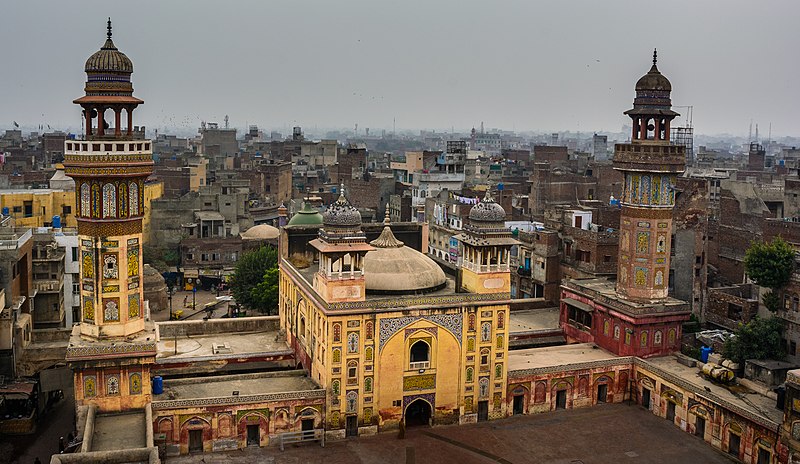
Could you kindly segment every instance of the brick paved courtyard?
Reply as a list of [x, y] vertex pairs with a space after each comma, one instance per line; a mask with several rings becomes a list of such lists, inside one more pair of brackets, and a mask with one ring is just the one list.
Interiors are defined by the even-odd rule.
[[[327, 443], [325, 449], [314, 443], [289, 446], [283, 453], [276, 447], [170, 458], [165, 461], [169, 464], [190, 463], [295, 464], [316, 463], [337, 464], [373, 463], [404, 464], [408, 462], [423, 463], [455, 463], [462, 464], [513, 463], [597, 464], [614, 463], [648, 464], [667, 463], [691, 463], [718, 464], [736, 462], [666, 421], [636, 406], [610, 404], [597, 407], [518, 417], [472, 425], [409, 429], [405, 439], [399, 440], [396, 433], [387, 433], [374, 436]], [[416, 460], [406, 461], [407, 448], [411, 448]]]

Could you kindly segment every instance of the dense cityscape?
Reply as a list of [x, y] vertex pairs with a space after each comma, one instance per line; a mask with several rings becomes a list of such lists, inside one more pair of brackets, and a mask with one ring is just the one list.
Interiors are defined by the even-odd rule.
[[468, 129], [348, 128], [232, 124], [230, 114], [188, 130], [185, 123], [142, 124], [139, 115], [150, 89], [133, 83], [135, 76], [150, 73], [128, 56], [112, 19], [101, 17], [79, 34], [96, 39], [99, 50], [70, 51], [71, 73], [86, 72], [84, 87], [49, 104], [74, 107], [80, 126], [12, 121], [0, 140], [0, 463], [364, 462], [527, 462], [739, 462], [763, 464], [800, 462], [800, 199], [800, 136], [772, 133], [772, 121], [753, 121], [724, 135], [709, 135], [693, 123], [694, 106], [672, 104], [692, 78], [673, 81], [659, 49], [626, 57], [639, 71], [618, 84], [632, 97], [602, 111], [626, 118], [617, 131], [505, 129], [480, 121]]

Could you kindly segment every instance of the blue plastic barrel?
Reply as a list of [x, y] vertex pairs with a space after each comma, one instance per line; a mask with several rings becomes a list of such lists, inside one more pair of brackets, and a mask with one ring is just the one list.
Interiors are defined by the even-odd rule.
[[61, 220], [60, 216], [56, 215], [52, 217], [52, 227], [56, 229], [60, 229], [61, 227]]
[[709, 354], [713, 351], [711, 347], [708, 347], [705, 346], [701, 347], [701, 360], [704, 364], [708, 362]]
[[153, 394], [157, 395], [163, 393], [163, 378], [160, 376], [155, 376], [154, 378], [153, 376], [152, 390]]
[[2, 216], [9, 216], [9, 208], [7, 207], [3, 207], [2, 210]]

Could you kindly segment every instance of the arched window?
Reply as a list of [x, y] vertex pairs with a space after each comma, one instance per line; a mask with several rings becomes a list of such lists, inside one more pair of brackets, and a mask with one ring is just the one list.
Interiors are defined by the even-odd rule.
[[365, 348], [365, 360], [368, 361], [373, 361], [374, 352], [372, 347], [370, 346], [369, 346]]
[[126, 184], [122, 182], [119, 187], [119, 217], [126, 217], [128, 212], [127, 206], [128, 198]]
[[110, 217], [116, 217], [117, 212], [116, 203], [116, 190], [114, 185], [110, 183], [106, 183], [103, 187], [103, 203], [102, 216], [103, 218]]
[[130, 212], [131, 216], [139, 215], [139, 192], [138, 185], [134, 182], [129, 183], [129, 198]]
[[485, 348], [481, 350], [480, 355], [480, 364], [486, 366], [484, 365], [488, 365], [489, 361], [489, 349]]
[[351, 413], [356, 411], [357, 401], [357, 393], [354, 391], [349, 391], [346, 396], [346, 411]]
[[334, 380], [331, 385], [332, 393], [334, 396], [338, 397], [340, 394], [341, 389], [339, 380]]
[[473, 382], [474, 370], [472, 367], [468, 367], [466, 370], [466, 382]]
[[424, 340], [419, 340], [412, 345], [410, 349], [410, 361], [412, 364], [415, 363], [430, 362], [430, 346]]
[[300, 318], [299, 327], [299, 332], [297, 335], [305, 338], [306, 326], [305, 319], [302, 315]]

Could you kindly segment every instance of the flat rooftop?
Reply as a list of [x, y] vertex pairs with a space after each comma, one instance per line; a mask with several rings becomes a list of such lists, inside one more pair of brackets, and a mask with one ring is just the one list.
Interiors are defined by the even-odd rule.
[[[240, 333], [233, 332], [202, 335], [179, 335], [175, 337], [161, 336], [158, 343], [156, 361], [161, 362], [167, 361], [176, 362], [180, 360], [195, 361], [241, 357], [245, 355], [253, 356], [275, 354], [290, 351], [290, 347], [286, 344], [285, 337], [281, 336], [278, 330], [268, 330], [256, 332]], [[215, 354], [214, 346], [226, 345]]]
[[95, 427], [90, 451], [111, 451], [129, 449], [144, 448], [146, 445], [146, 418], [144, 410], [131, 413], [119, 414], [97, 415], [95, 418]]
[[603, 278], [590, 278], [588, 279], [576, 279], [566, 280], [561, 284], [568, 289], [576, 289], [579, 293], [581, 290], [594, 292], [608, 299], [617, 305], [626, 309], [630, 309], [663, 308], [663, 311], [673, 311], [688, 310], [688, 303], [672, 297], [668, 297], [660, 300], [658, 304], [653, 304], [636, 301], [624, 298], [616, 293], [616, 282]]
[[714, 394], [722, 399], [756, 415], [764, 417], [778, 424], [783, 422], [784, 412], [776, 408], [776, 400], [751, 391], [745, 387], [737, 385], [730, 388], [711, 382], [701, 375], [701, 369], [702, 363], [698, 363], [698, 367], [691, 367], [678, 363], [675, 355], [651, 358], [644, 361], [648, 364], [653, 365], [690, 383], [701, 389]]
[[590, 343], [581, 343], [549, 347], [514, 350], [509, 351], [508, 358], [508, 367], [509, 371], [559, 366], [617, 358], [617, 356]]
[[547, 308], [522, 310], [510, 311], [508, 329], [510, 334], [517, 332], [526, 332], [551, 329], [559, 329], [559, 311], [557, 307]]
[[306, 376], [303, 371], [286, 371], [269, 373], [232, 375], [209, 377], [198, 377], [187, 379], [164, 380], [164, 390], [162, 394], [152, 396], [154, 401], [191, 399], [211, 398], [231, 396], [235, 390], [241, 396], [316, 390], [320, 388], [312, 379]]

